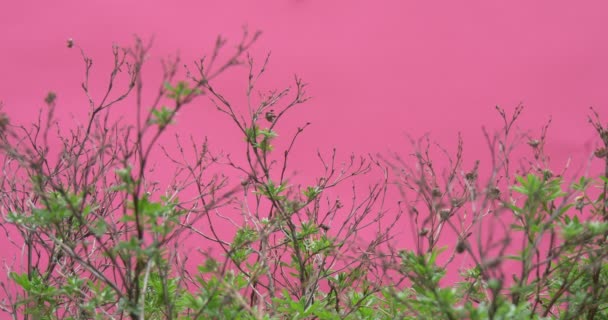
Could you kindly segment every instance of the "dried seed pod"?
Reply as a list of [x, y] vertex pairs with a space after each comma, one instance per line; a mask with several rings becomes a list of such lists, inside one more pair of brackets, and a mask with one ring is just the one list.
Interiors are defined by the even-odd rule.
[[540, 145], [540, 141], [535, 139], [532, 139], [527, 142], [529, 146], [533, 147], [531, 148], [536, 148]]
[[276, 118], [276, 113], [275, 115], [274, 110], [268, 110], [270, 111], [266, 112], [265, 117], [268, 122], [274, 122]]
[[575, 199], [575, 207], [577, 210], [581, 210], [583, 209], [585, 204], [584, 203], [584, 196], [580, 195], [582, 196], [577, 196]]
[[472, 182], [476, 180], [477, 178], [477, 172], [473, 171], [474, 172], [469, 172], [465, 174], [465, 178], [468, 182]]
[[3, 113], [0, 113], [0, 133], [6, 130], [6, 128], [9, 124], [10, 123], [9, 119], [7, 115]]
[[604, 148], [600, 148], [596, 150], [595, 149], [594, 155], [598, 158], [606, 158], [608, 155], [608, 149]]
[[501, 194], [500, 190], [498, 188], [494, 187], [490, 187], [487, 192], [487, 195], [489, 199], [499, 199]]
[[491, 268], [489, 269], [495, 268], [500, 265], [501, 261], [501, 259], [499, 258], [493, 258], [486, 260], [481, 263], [487, 268]]
[[439, 213], [441, 220], [448, 220], [451, 215], [452, 210], [450, 209], [444, 208], [439, 211]]
[[462, 197], [464, 198], [452, 198], [450, 201], [452, 207], [460, 207], [466, 203], [466, 198]]
[[468, 245], [466, 242], [466, 240], [461, 240], [463, 239], [459, 240], [456, 246], [456, 249], [455, 249], [457, 253], [462, 253], [467, 249]]
[[51, 91], [50, 90], [44, 100], [47, 105], [50, 105], [54, 103], [57, 97], [56, 93]]
[[479, 160], [477, 160], [472, 170], [469, 172], [465, 174], [465, 178], [467, 181], [467, 182], [471, 183], [475, 182], [476, 179], [477, 181], [478, 175]]
[[441, 197], [442, 194], [439, 188], [433, 188], [431, 192], [432, 197], [436, 198]]
[[341, 207], [342, 209], [343, 205], [339, 199], [337, 200], [336, 201], [336, 208], [340, 209]]

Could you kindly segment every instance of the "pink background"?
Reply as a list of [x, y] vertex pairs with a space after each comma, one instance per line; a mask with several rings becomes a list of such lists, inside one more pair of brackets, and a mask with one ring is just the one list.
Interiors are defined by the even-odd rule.
[[[295, 156], [301, 172], [315, 174], [320, 167], [313, 156], [317, 149], [327, 152], [337, 146], [343, 160], [352, 152], [359, 154], [397, 151], [403, 155], [411, 150], [403, 133], [419, 136], [430, 131], [433, 138], [451, 150], [455, 150], [456, 134], [462, 132], [465, 143], [465, 167], [470, 168], [475, 159], [487, 157], [488, 152], [481, 133], [482, 125], [496, 131], [501, 124], [493, 106], [501, 105], [510, 112], [521, 101], [526, 107], [518, 127], [537, 136], [542, 125], [553, 116], [547, 149], [556, 169], [563, 167], [568, 157], [574, 156], [574, 168], [581, 167], [597, 142], [592, 129], [587, 123], [588, 107], [593, 105], [606, 118], [608, 114], [608, 40], [608, 6], [605, 1], [457, 1], [328, 1], [294, 0], [270, 1], [232, 0], [210, 1], [138, 1], [116, 0], [92, 1], [4, 1], [0, 4], [0, 99], [14, 122], [32, 120], [48, 90], [57, 91], [61, 117], [70, 123], [69, 113], [86, 114], [86, 99], [80, 88], [84, 68], [78, 51], [66, 49], [66, 39], [73, 38], [95, 61], [93, 78], [101, 85], [108, 76], [112, 42], [129, 46], [134, 33], [146, 38], [155, 35], [155, 43], [147, 75], [154, 79], [160, 57], [180, 52], [184, 62], [189, 63], [211, 49], [216, 36], [220, 33], [237, 42], [243, 24], [265, 32], [251, 53], [257, 58], [272, 50], [272, 58], [263, 87], [280, 88], [289, 85], [295, 72], [310, 84], [311, 101], [291, 115], [285, 137], [308, 120], [313, 124], [303, 136]], [[211, 146], [228, 151], [241, 150], [242, 138], [226, 133], [235, 132], [226, 118], [216, 112], [206, 100], [201, 100], [182, 112], [177, 120], [180, 132], [210, 137]], [[245, 70], [240, 69], [223, 76], [221, 82], [223, 91], [238, 101], [243, 97], [246, 83]], [[128, 103], [119, 106], [127, 115], [133, 112]]]
[[[310, 93], [314, 98], [300, 114], [304, 121], [314, 122], [305, 139], [310, 147], [325, 149], [335, 145], [345, 152], [383, 152], [390, 148], [398, 151], [404, 144], [403, 131], [416, 136], [430, 130], [439, 142], [452, 143], [455, 133], [462, 130], [470, 151], [477, 152], [482, 124], [495, 128], [498, 122], [493, 106], [497, 104], [509, 109], [521, 101], [527, 106], [521, 127], [534, 130], [552, 114], [555, 128], [550, 133], [554, 158], [590, 150], [579, 142], [592, 137], [592, 132], [586, 123], [587, 107], [594, 106], [600, 111], [607, 110], [608, 41], [604, 38], [608, 27], [608, 8], [604, 1], [584, 1], [574, 5], [568, 1], [485, 1], [456, 2], [400, 1], [321, 1], [299, 0], [269, 1], [52, 1], [5, 1], [0, 7], [0, 72], [0, 97], [13, 117], [28, 119], [49, 89], [57, 92], [65, 109], [84, 109], [86, 100], [79, 88], [83, 67], [78, 51], [65, 48], [65, 39], [74, 38], [96, 62], [96, 71], [106, 77], [112, 42], [128, 46], [134, 33], [146, 38], [155, 35], [154, 59], [180, 51], [186, 63], [209, 51], [217, 34], [221, 33], [236, 41], [243, 24], [266, 32], [253, 50], [259, 56], [271, 50], [273, 54], [266, 82], [269, 88], [289, 85], [294, 72], [310, 83]], [[208, 117], [216, 114], [193, 107], [180, 123], [189, 128], [198, 128], [194, 115]], [[235, 73], [226, 77], [238, 96], [243, 94], [245, 78]]]

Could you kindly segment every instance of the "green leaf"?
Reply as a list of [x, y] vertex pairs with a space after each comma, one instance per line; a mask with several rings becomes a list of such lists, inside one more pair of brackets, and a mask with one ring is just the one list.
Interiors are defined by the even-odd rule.
[[160, 110], [155, 108], [151, 110], [151, 116], [149, 122], [151, 124], [157, 124], [160, 128], [164, 128], [165, 127], [173, 122], [174, 112], [174, 110], [170, 109], [165, 106], [162, 106]]

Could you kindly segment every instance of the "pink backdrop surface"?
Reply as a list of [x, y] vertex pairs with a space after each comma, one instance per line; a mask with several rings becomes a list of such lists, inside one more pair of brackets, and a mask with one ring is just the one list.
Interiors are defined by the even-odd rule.
[[[209, 51], [217, 34], [221, 33], [236, 41], [243, 24], [265, 32], [253, 51], [261, 55], [271, 50], [273, 55], [266, 82], [269, 87], [283, 87], [295, 72], [310, 83], [310, 93], [314, 98], [300, 116], [314, 123], [307, 136], [307, 145], [324, 148], [334, 145], [348, 152], [382, 152], [390, 148], [398, 151], [404, 144], [402, 132], [418, 135], [429, 130], [440, 142], [451, 142], [456, 132], [462, 131], [471, 151], [476, 152], [482, 124], [494, 127], [499, 123], [493, 108], [497, 104], [510, 109], [522, 101], [527, 107], [520, 126], [535, 130], [552, 115], [555, 130], [551, 131], [552, 153], [556, 158], [590, 150], [579, 142], [591, 138], [592, 133], [585, 120], [589, 105], [607, 111], [608, 43], [604, 35], [608, 27], [608, 5], [603, 1], [585, 1], [574, 5], [568, 1], [471, 1], [467, 3], [415, 1], [323, 1], [297, 0], [269, 1], [54, 1], [25, 1], [3, 2], [0, 6], [0, 72], [0, 96], [10, 113], [27, 120], [42, 104], [41, 99], [50, 89], [57, 92], [65, 109], [84, 109], [86, 101], [79, 87], [83, 77], [83, 66], [78, 51], [65, 48], [66, 38], [74, 38], [96, 62], [96, 72], [106, 71], [112, 42], [128, 46], [134, 33], [146, 38], [155, 35], [155, 59], [179, 51], [186, 63]], [[244, 78], [228, 75], [236, 92], [244, 92]], [[184, 117], [184, 128], [198, 128], [194, 117]], [[195, 116], [206, 117], [211, 111], [198, 108], [189, 110]]]
[[[129, 45], [134, 34], [156, 38], [148, 73], [153, 79], [161, 57], [179, 52], [186, 64], [209, 51], [219, 33], [237, 42], [243, 24], [265, 32], [251, 52], [257, 58], [272, 50], [272, 57], [264, 83], [267, 88], [281, 88], [290, 84], [295, 72], [309, 83], [309, 92], [313, 99], [290, 116], [290, 130], [309, 121], [313, 124], [302, 137], [296, 156], [300, 171], [312, 174], [319, 168], [313, 157], [317, 149], [328, 152], [335, 146], [345, 159], [352, 152], [360, 154], [396, 151], [404, 155], [411, 150], [403, 133], [417, 137], [429, 131], [434, 139], [451, 150], [455, 150], [456, 134], [461, 131], [465, 142], [465, 166], [470, 167], [477, 158], [487, 158], [487, 149], [481, 133], [482, 125], [497, 131], [501, 123], [493, 106], [501, 105], [510, 112], [521, 101], [526, 107], [518, 127], [537, 136], [542, 125], [552, 116], [553, 122], [547, 147], [554, 168], [560, 168], [573, 156], [575, 168], [583, 166], [596, 141], [593, 130], [587, 123], [588, 107], [593, 105], [604, 117], [608, 116], [608, 40], [608, 4], [604, 1], [468, 1], [323, 1], [301, 0], [263, 1], [240, 0], [204, 1], [140, 1], [118, 0], [92, 1], [24, 1], [3, 1], [0, 5], [0, 99], [14, 122], [31, 121], [48, 90], [57, 91], [61, 118], [70, 123], [70, 113], [86, 115], [87, 101], [80, 88], [84, 68], [78, 51], [66, 49], [66, 39], [73, 38], [95, 61], [93, 79], [102, 85], [108, 72], [112, 44]], [[229, 151], [240, 150], [242, 138], [225, 134], [230, 121], [216, 112], [208, 102], [201, 100], [179, 114], [177, 131], [209, 137], [212, 146]], [[221, 81], [223, 91], [238, 100], [245, 92], [246, 72], [242, 69], [225, 74]], [[134, 113], [127, 103], [120, 106], [126, 115]]]

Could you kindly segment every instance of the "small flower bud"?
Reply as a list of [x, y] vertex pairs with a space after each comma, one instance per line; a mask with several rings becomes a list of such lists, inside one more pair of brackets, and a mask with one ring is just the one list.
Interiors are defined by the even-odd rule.
[[67, 48], [72, 48], [74, 44], [74, 40], [71, 38], [70, 37], [67, 41]]

